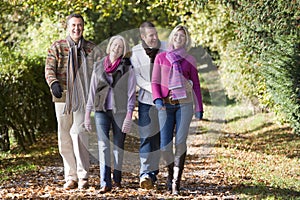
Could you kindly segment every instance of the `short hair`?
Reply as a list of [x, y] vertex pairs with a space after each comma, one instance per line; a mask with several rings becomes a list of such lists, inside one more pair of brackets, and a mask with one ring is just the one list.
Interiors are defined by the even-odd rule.
[[140, 25], [140, 26], [139, 30], [141, 35], [144, 35], [146, 33], [145, 29], [148, 28], [154, 28], [155, 30], [155, 26], [152, 22], [146, 21], [144, 22]]
[[177, 25], [171, 32], [168, 39], [168, 43], [170, 48], [173, 48], [173, 38], [177, 31], [178, 32], [179, 30], [183, 30], [185, 32], [186, 38], [185, 49], [188, 50], [191, 48], [191, 39], [190, 34], [186, 26], [182, 25]]
[[74, 17], [77, 18], [81, 18], [83, 22], [83, 26], [84, 24], [84, 19], [81, 14], [76, 13], [72, 13], [74, 14], [69, 14], [71, 15], [67, 16], [66, 24], [68, 27], [70, 19]]
[[129, 51], [129, 47], [128, 43], [123, 36], [119, 35], [114, 35], [116, 36], [112, 36], [109, 41], [106, 49], [106, 53], [109, 54], [110, 49], [111, 45], [112, 44], [114, 40], [119, 39], [123, 42], [123, 51], [122, 58], [127, 57], [129, 57], [130, 53]]

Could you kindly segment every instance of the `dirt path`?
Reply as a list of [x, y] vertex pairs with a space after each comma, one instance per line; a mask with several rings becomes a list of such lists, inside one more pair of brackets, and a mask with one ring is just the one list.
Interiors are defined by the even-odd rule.
[[[82, 191], [76, 190], [65, 191], [62, 187], [63, 183], [63, 171], [61, 157], [57, 154], [49, 158], [49, 162], [44, 165], [37, 163], [39, 170], [31, 172], [27, 174], [19, 175], [14, 179], [8, 181], [0, 187], [0, 195], [2, 199], [171, 199], [175, 198], [182, 199], [236, 199], [236, 197], [230, 193], [231, 187], [225, 184], [225, 176], [223, 171], [215, 160], [213, 146], [216, 136], [213, 132], [200, 130], [200, 127], [206, 126], [210, 126], [208, 121], [204, 121], [198, 122], [193, 120], [188, 141], [188, 153], [182, 181], [181, 195], [177, 197], [171, 195], [165, 189], [165, 184], [167, 173], [165, 168], [161, 167], [156, 188], [152, 190], [144, 190], [139, 188], [139, 181], [138, 177], [139, 163], [138, 159], [133, 162], [134, 159], [124, 160], [123, 188], [119, 190], [115, 190], [106, 194], [98, 194], [99, 184], [99, 166], [95, 161], [90, 170], [90, 188]], [[137, 146], [138, 142], [136, 138], [132, 137], [128, 137], [126, 146], [134, 147], [132, 152], [136, 153], [138, 150]], [[131, 171], [126, 170], [131, 168]]]
[[[205, 105], [210, 108], [205, 110], [205, 118], [210, 120], [192, 121], [190, 132], [188, 139], [188, 152], [181, 185], [181, 196], [176, 197], [169, 194], [165, 188], [165, 184], [167, 173], [165, 168], [161, 166], [156, 188], [152, 190], [143, 190], [139, 188], [139, 181], [138, 177], [139, 169], [139, 156], [138, 151], [139, 141], [137, 133], [136, 126], [133, 127], [133, 134], [127, 135], [125, 149], [125, 153], [123, 167], [123, 188], [119, 190], [112, 190], [112, 192], [105, 194], [98, 194], [99, 184], [99, 168], [97, 159], [97, 139], [95, 133], [90, 135], [90, 148], [92, 165], [90, 169], [90, 188], [84, 191], [76, 190], [65, 191], [62, 187], [63, 185], [63, 171], [61, 158], [58, 153], [41, 158], [35, 161], [36, 165], [40, 169], [27, 174], [17, 175], [12, 174], [13, 180], [9, 180], [0, 187], [0, 195], [2, 199], [229, 199], [236, 199], [238, 198], [230, 193], [232, 186], [228, 185], [226, 175], [216, 161], [214, 150], [214, 146], [220, 135], [224, 114], [224, 107], [226, 103], [225, 97], [223, 93], [217, 71], [213, 66], [207, 65], [199, 69], [206, 84], [206, 89], [203, 90]], [[44, 145], [57, 146], [57, 139], [54, 133], [48, 141], [44, 141]]]

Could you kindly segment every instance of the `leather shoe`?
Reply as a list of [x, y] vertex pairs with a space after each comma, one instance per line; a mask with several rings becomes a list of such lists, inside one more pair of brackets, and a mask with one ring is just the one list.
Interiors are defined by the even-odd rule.
[[143, 176], [140, 180], [140, 187], [144, 189], [149, 189], [147, 190], [152, 189], [154, 188], [153, 182], [149, 175], [145, 175], [147, 176]]
[[102, 187], [99, 191], [102, 195], [103, 194], [107, 192], [111, 191], [111, 188], [110, 188], [106, 186]]
[[70, 189], [74, 189], [78, 187], [78, 185], [77, 181], [73, 180], [68, 180], [64, 185], [64, 189], [69, 190]]
[[78, 189], [87, 189], [89, 186], [88, 179], [79, 179], [78, 185]]
[[113, 186], [117, 189], [121, 189], [122, 188], [121, 183], [114, 183], [114, 185]]

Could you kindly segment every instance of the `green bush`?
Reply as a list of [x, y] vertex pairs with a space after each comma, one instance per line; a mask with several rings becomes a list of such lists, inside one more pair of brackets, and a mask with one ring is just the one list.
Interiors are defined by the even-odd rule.
[[269, 99], [269, 102], [263, 101], [259, 101], [263, 105], [271, 105], [271, 109], [275, 111], [294, 127], [296, 131], [300, 129], [299, 122], [299, 106], [295, 99], [299, 89], [299, 75], [300, 71], [299, 64], [299, 35], [300, 32], [299, 25], [299, 18], [300, 14], [299, 7], [299, 2], [295, 1], [290, 2], [281, 0], [280, 1], [266, 0], [258, 1], [242, 0], [239, 5], [234, 5], [232, 18], [239, 26], [238, 40], [245, 46], [245, 50], [252, 52], [253, 56], [250, 63], [259, 63], [254, 70], [260, 75], [259, 80], [266, 80], [257, 84], [257, 88], [261, 88], [261, 85], [266, 85], [263, 100]]
[[12, 50], [0, 43], [1, 54], [0, 55], [0, 108], [1, 116], [0, 114], [1, 145], [1, 150], [9, 150], [10, 142], [8, 137], [13, 136], [13, 139], [17, 141], [18, 145], [25, 149], [27, 145], [32, 145], [35, 141], [35, 134], [38, 132], [44, 132], [53, 131], [55, 128], [55, 118], [53, 106], [49, 90], [44, 78], [44, 65], [42, 60], [37, 57], [33, 58], [29, 58]]

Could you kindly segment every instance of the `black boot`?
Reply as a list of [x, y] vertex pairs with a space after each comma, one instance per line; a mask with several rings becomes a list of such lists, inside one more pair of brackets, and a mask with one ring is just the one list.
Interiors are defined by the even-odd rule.
[[[173, 176], [174, 162], [174, 158], [173, 149], [172, 147], [170, 151], [163, 150], [165, 149], [161, 149], [161, 157], [165, 162], [167, 164], [168, 174], [166, 186], [169, 191], [172, 192], [172, 184]], [[166, 149], [168, 149], [167, 147]]]
[[175, 156], [174, 163], [174, 170], [172, 184], [172, 194], [175, 195], [179, 195], [180, 185], [181, 177], [183, 172], [185, 160], [186, 155], [186, 151], [183, 155], [179, 156]]
[[168, 174], [166, 186], [167, 186], [168, 191], [172, 191], [172, 184], [174, 169], [174, 163], [171, 163], [171, 164], [167, 166], [168, 170]]

